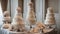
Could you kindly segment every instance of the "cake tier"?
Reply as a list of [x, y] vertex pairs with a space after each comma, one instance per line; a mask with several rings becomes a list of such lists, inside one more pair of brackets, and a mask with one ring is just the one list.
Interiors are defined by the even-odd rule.
[[11, 29], [11, 25], [9, 24], [3, 24], [2, 28], [7, 29]]
[[15, 15], [18, 16], [22, 17], [22, 13], [18, 13], [18, 14]]
[[17, 9], [17, 13], [22, 13], [22, 8], [21, 7], [17, 7], [16, 11]]
[[55, 20], [55, 18], [53, 17], [49, 17], [47, 18], [46, 16], [46, 20]]
[[3, 13], [5, 17], [8, 16], [10, 16], [9, 11], [6, 11]]
[[44, 24], [45, 23], [47, 25], [51, 25], [55, 24], [55, 21], [53, 20], [45, 20]]
[[32, 18], [29, 18], [28, 20], [32, 26], [32, 24], [36, 24], [36, 19]]
[[3, 21], [11, 22], [11, 18], [9, 17], [4, 17], [4, 20]]
[[54, 17], [54, 14], [53, 13], [49, 13], [49, 15], [47, 12], [46, 16], [50, 17], [50, 16]]
[[20, 16], [16, 16], [15, 19], [15, 21], [23, 21], [23, 18]]
[[47, 13], [55, 13], [52, 11], [47, 11]]
[[47, 9], [47, 13], [54, 13], [53, 9], [54, 8], [50, 7]]
[[12, 25], [13, 30], [12, 28], [11, 30], [13, 31], [20, 32], [21, 31], [25, 31], [25, 25], [23, 24], [18, 25], [20, 24], [16, 24]]

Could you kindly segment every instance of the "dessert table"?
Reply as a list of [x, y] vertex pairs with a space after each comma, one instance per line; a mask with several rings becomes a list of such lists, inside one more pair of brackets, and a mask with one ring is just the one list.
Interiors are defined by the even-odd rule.
[[9, 34], [9, 33], [8, 29], [5, 29], [1, 28], [1, 30], [2, 32], [0, 33], [5, 34]]
[[[32, 32], [28, 33], [30, 32], [19, 32], [9, 31], [6, 29], [1, 29], [2, 33], [3, 34], [40, 34], [40, 32], [38, 33], [34, 33]], [[44, 29], [43, 32], [45, 32], [41, 34], [58, 34], [56, 33], [58, 32], [53, 29]]]
[[53, 29], [45, 29], [43, 30], [44, 34], [57, 34], [57, 30]]
[[25, 32], [17, 32], [9, 31], [9, 34], [28, 34]]

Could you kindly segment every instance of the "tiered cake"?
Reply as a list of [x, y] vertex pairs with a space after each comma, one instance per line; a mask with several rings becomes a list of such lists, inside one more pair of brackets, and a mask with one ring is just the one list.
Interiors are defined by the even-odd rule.
[[50, 25], [50, 26], [55, 24], [55, 20], [53, 8], [51, 7], [50, 6], [47, 10], [46, 18], [45, 23], [46, 25]]
[[31, 1], [29, 4], [30, 9], [28, 10], [30, 10], [28, 15], [27, 19], [30, 24], [30, 28], [32, 28], [32, 24], [33, 26], [36, 22], [35, 14], [33, 6], [33, 3]]
[[11, 23], [11, 19], [10, 15], [8, 11], [5, 11], [4, 14], [4, 21], [8, 21], [6, 22]]
[[25, 30], [24, 19], [23, 21], [22, 13], [20, 12], [22, 12], [20, 7], [17, 8], [17, 13], [15, 17], [15, 21], [14, 19], [15, 23], [12, 24], [12, 27], [11, 31], [22, 32], [26, 31]]
[[4, 14], [4, 20], [3, 18], [4, 23], [2, 27], [5, 29], [10, 29], [11, 27], [10, 23], [11, 23], [10, 15], [8, 11], [5, 11]]

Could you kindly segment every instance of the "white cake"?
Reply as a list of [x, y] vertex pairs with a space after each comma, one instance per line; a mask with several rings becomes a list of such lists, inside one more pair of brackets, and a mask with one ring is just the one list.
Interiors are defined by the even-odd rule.
[[27, 21], [31, 24], [29, 25], [34, 25], [36, 22], [35, 14], [33, 6], [33, 3], [31, 2], [30, 1], [29, 6], [30, 10], [29, 8], [30, 11], [28, 11]]
[[46, 17], [54, 17], [54, 13], [48, 13], [47, 12]]
[[10, 25], [11, 21], [10, 15], [8, 11], [5, 11], [4, 14], [4, 20], [3, 18], [4, 23], [2, 27], [2, 28], [6, 29], [10, 29], [11, 27], [11, 23]]
[[17, 13], [15, 17], [14, 15], [14, 22], [12, 22], [12, 30], [11, 28], [12, 31], [21, 32], [25, 31], [25, 25], [23, 24], [25, 24], [22, 16], [22, 12], [20, 7], [17, 8]]
[[44, 23], [47, 25], [51, 25], [55, 24], [55, 20], [53, 8], [51, 7], [50, 6], [47, 10], [46, 18]]

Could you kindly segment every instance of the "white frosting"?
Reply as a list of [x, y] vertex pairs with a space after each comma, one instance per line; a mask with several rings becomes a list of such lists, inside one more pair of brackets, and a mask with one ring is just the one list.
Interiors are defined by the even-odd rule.
[[4, 17], [4, 21], [6, 21], [10, 22], [11, 20], [11, 18], [9, 17]]
[[48, 24], [55, 24], [55, 20], [45, 20], [45, 22], [43, 23]]

